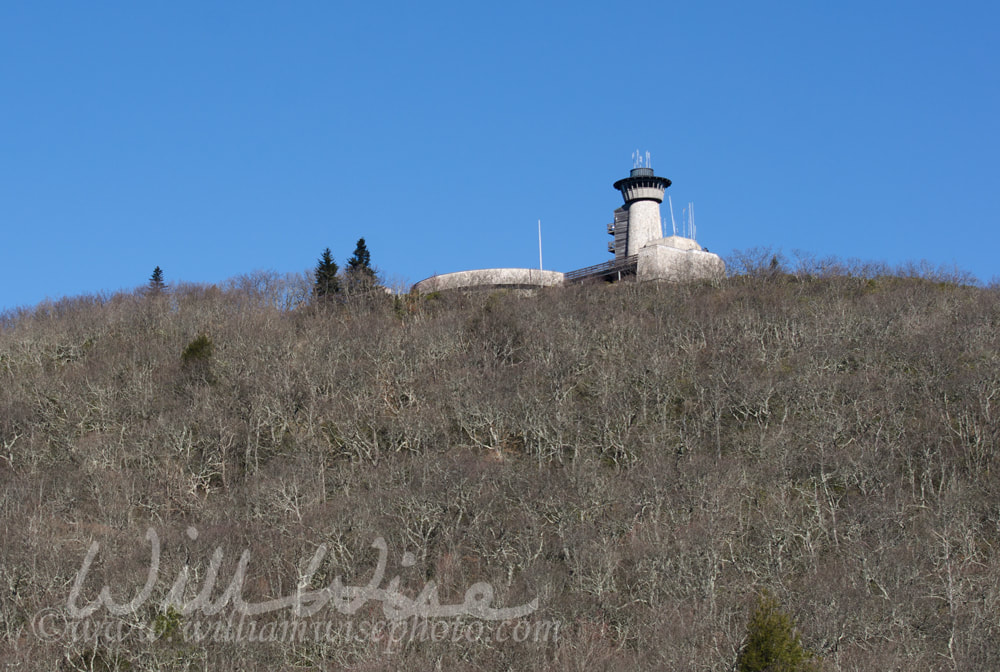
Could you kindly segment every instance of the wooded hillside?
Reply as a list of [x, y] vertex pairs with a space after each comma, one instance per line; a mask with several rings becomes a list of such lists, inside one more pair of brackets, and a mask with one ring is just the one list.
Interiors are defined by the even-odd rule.
[[[591, 670], [734, 670], [758, 596], [765, 588], [796, 622], [803, 645], [820, 656], [826, 670], [1000, 670], [1000, 429], [1000, 292], [897, 277], [800, 279], [778, 273], [688, 286], [596, 285], [539, 291], [368, 298], [287, 310], [253, 282], [222, 289], [181, 285], [164, 294], [78, 298], [8, 315], [0, 332], [0, 527], [0, 663], [16, 669], [249, 670], [310, 669]], [[216, 547], [224, 552], [217, 593], [223, 592], [245, 548], [251, 555], [244, 597], [255, 601], [290, 595], [320, 543], [330, 549], [309, 586], [368, 583], [377, 562], [372, 540], [383, 536], [389, 549], [387, 571], [412, 598], [428, 580], [436, 581], [442, 603], [461, 603], [467, 587], [485, 581], [495, 590], [494, 607], [539, 602], [529, 621], [559, 621], [558, 639], [540, 642], [426, 642], [391, 648], [382, 642], [194, 643], [185, 641], [43, 642], [31, 629], [40, 609], [64, 608], [91, 541], [102, 547], [82, 587], [80, 604], [93, 601], [106, 583], [123, 603], [142, 588], [150, 562], [149, 526], [161, 538], [160, 579], [141, 613], [115, 617], [161, 636], [188, 618], [158, 608], [185, 562], [194, 572], [188, 598], [200, 588]], [[354, 616], [381, 615], [383, 605], [373, 602]]]

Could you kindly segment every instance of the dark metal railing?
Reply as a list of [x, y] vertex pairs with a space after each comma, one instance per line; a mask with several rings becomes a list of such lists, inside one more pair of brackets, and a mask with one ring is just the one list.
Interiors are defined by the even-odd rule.
[[579, 282], [591, 278], [605, 278], [617, 273], [626, 274], [631, 274], [636, 272], [637, 264], [637, 255], [632, 255], [621, 259], [617, 259], [607, 262], [572, 271], [566, 272], [564, 275], [566, 282]]

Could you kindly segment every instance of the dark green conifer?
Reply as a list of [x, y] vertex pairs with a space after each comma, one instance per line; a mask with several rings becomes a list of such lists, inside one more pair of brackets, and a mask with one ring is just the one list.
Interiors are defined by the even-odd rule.
[[148, 287], [151, 293], [157, 294], [165, 290], [167, 286], [164, 281], [164, 274], [162, 270], [159, 266], [156, 266], [149, 280]]
[[318, 262], [315, 272], [314, 287], [314, 296], [318, 299], [328, 299], [339, 293], [340, 288], [339, 284], [338, 271], [338, 266], [332, 257], [330, 249], [326, 248]]
[[353, 255], [349, 259], [345, 270], [346, 280], [351, 291], [364, 291], [372, 288], [377, 285], [375, 272], [371, 265], [370, 254], [364, 238], [360, 238], [357, 242]]

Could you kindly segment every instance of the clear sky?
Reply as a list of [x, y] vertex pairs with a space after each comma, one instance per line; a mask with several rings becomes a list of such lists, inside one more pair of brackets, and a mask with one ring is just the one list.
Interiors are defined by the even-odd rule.
[[363, 235], [379, 268], [393, 278], [413, 282], [431, 274], [471, 268], [537, 265], [537, 220], [542, 219], [545, 267], [564, 271], [608, 260], [606, 225], [621, 200], [610, 184], [630, 170], [633, 150], [651, 151], [656, 172], [670, 178], [676, 216], [693, 200], [700, 243], [721, 254], [757, 245], [897, 263], [922, 259], [961, 267], [988, 281], [999, 274], [1000, 6], [992, 2], [520, 2], [71, 2], [10, 1], [0, 7], [0, 309], [69, 295], [142, 286], [158, 264], [170, 281], [215, 282], [252, 270], [301, 271], [311, 268], [327, 245], [342, 264]]

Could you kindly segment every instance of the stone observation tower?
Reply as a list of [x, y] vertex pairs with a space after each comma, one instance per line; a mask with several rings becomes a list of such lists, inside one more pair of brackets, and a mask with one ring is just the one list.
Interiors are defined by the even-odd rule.
[[639, 281], [665, 281], [678, 282], [719, 279], [725, 276], [725, 263], [716, 255], [708, 252], [695, 239], [692, 215], [684, 235], [675, 235], [664, 237], [661, 225], [660, 208], [666, 189], [671, 186], [671, 180], [654, 175], [648, 151], [644, 157], [635, 152], [629, 177], [616, 181], [613, 186], [621, 193], [625, 204], [614, 211], [614, 222], [607, 225], [608, 233], [615, 237], [608, 247], [615, 256], [614, 260], [564, 273], [543, 269], [507, 268], [469, 270], [436, 275], [416, 283], [413, 290], [424, 293], [463, 288], [533, 288], [591, 281], [616, 281], [631, 277]]
[[638, 280], [686, 281], [722, 278], [725, 273], [725, 264], [717, 255], [709, 253], [695, 239], [692, 214], [685, 235], [675, 235], [664, 237], [661, 224], [660, 209], [665, 190], [671, 186], [671, 180], [654, 175], [648, 151], [643, 158], [637, 151], [633, 156], [633, 167], [629, 176], [614, 182], [613, 187], [621, 193], [625, 204], [614, 211], [614, 221], [606, 227], [614, 239], [607, 247], [615, 256], [614, 260], [603, 265], [566, 273], [567, 279], [572, 281], [597, 275], [613, 279], [633, 273]]
[[614, 241], [609, 248], [618, 259], [636, 255], [641, 248], [652, 241], [663, 238], [660, 214], [660, 205], [664, 198], [664, 191], [672, 184], [669, 179], [656, 176], [649, 164], [647, 153], [647, 167], [638, 166], [632, 169], [629, 176], [614, 183], [614, 188], [620, 191], [624, 200], [624, 206], [615, 211], [615, 222], [609, 226], [609, 231], [614, 237]]

